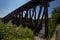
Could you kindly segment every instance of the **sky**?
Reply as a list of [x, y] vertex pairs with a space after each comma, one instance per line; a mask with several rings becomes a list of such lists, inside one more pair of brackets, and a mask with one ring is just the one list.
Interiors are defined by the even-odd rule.
[[[19, 7], [30, 1], [31, 0], [0, 0], [0, 17], [4, 17], [5, 16]], [[50, 18], [52, 10], [56, 7], [60, 6], [60, 0], [56, 0], [51, 2], [50, 3], [50, 7], [49, 5], [48, 9], [49, 7], [48, 12], [49, 15], [48, 15]]]

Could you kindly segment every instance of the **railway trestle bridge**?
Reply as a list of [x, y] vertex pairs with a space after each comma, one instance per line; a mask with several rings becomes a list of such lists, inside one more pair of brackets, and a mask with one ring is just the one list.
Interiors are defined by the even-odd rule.
[[[18, 8], [4, 17], [3, 18], [3, 22], [6, 23], [10, 21], [10, 19], [12, 23], [18, 25], [16, 26], [22, 25], [23, 27], [27, 27], [35, 31], [34, 32], [35, 35], [40, 33], [38, 32], [41, 30], [43, 22], [45, 26], [45, 38], [49, 37], [48, 36], [48, 12], [49, 2], [54, 1], [52, 0], [32, 0], [22, 6]], [[39, 11], [35, 11], [37, 10], [37, 6], [39, 6]]]

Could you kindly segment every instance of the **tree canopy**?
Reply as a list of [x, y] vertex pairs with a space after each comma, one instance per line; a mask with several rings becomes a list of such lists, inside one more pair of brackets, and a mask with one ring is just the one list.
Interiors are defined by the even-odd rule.
[[57, 25], [60, 24], [60, 6], [59, 6], [55, 8], [54, 9], [52, 12], [52, 14], [49, 20], [49, 37], [52, 37], [55, 31]]

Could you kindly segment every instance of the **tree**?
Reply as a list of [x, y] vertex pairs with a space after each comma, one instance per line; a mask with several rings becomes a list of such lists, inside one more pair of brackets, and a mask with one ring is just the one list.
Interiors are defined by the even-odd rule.
[[60, 24], [60, 6], [55, 8], [54, 9], [52, 12], [52, 14], [49, 20], [49, 37], [52, 37], [55, 31], [57, 25]]
[[0, 19], [0, 40], [34, 40], [34, 36], [33, 31], [28, 28], [23, 28], [21, 25], [17, 27], [16, 25], [12, 25], [11, 21], [6, 24], [4, 24]]

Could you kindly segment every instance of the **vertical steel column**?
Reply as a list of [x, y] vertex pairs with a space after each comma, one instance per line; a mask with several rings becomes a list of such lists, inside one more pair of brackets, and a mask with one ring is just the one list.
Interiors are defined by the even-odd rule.
[[[32, 28], [34, 31], [36, 29], [35, 24], [35, 20], [32, 19]], [[33, 18], [35, 15], [35, 8], [33, 8], [32, 12], [32, 16], [31, 17]]]
[[22, 26], [23, 24], [23, 11], [21, 12], [22, 14]]
[[22, 12], [19, 13], [19, 19], [21, 25], [22, 22]]
[[34, 16], [35, 24], [35, 28], [36, 26], [36, 7], [34, 7], [35, 14]]
[[36, 7], [34, 7], [34, 27], [35, 31], [34, 29], [34, 35], [38, 35], [37, 34], [36, 31], [37, 33], [36, 27], [37, 29], [36, 17]]
[[27, 24], [28, 18], [28, 10], [26, 10], [25, 19], [25, 24], [27, 27], [28, 22]]
[[23, 17], [23, 10], [22, 12], [22, 25], [25, 29], [26, 24], [25, 26], [25, 17]]
[[44, 7], [45, 19], [45, 38], [48, 38], [48, 7], [46, 6]]
[[32, 21], [31, 9], [30, 10], [29, 14], [30, 12], [30, 27], [33, 31], [34, 30], [33, 23], [32, 24], [33, 19]]
[[19, 12], [19, 21], [21, 25], [21, 20], [20, 22], [21, 18], [20, 16], [21, 16]]
[[31, 9], [29, 10], [30, 20], [30, 28], [31, 26]]
[[28, 9], [26, 13], [27, 13], [27, 27], [28, 25]]

